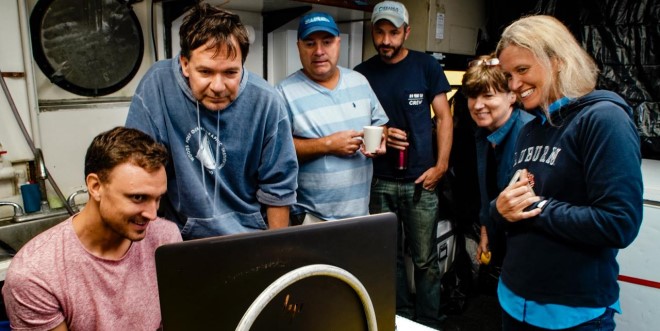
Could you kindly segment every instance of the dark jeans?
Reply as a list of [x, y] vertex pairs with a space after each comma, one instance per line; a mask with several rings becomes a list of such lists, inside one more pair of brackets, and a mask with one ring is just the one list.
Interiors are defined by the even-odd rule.
[[[413, 182], [400, 182], [373, 178], [370, 202], [370, 213], [391, 212], [395, 213], [399, 220], [399, 229], [397, 257], [397, 281], [396, 294], [397, 314], [434, 328], [438, 328], [440, 323], [440, 276], [435, 242], [438, 213], [438, 198], [435, 192], [422, 189], [419, 201], [413, 201], [415, 185]], [[405, 249], [401, 236], [402, 231], [404, 235], [406, 243], [410, 251], [414, 266], [415, 302], [412, 301], [404, 260]]]
[[[603, 315], [571, 328], [563, 329], [561, 331], [613, 331], [615, 328], [614, 315], [615, 311], [608, 307]], [[518, 321], [505, 312], [502, 313], [502, 327], [503, 331], [536, 331], [549, 330], [530, 325], [526, 323]]]

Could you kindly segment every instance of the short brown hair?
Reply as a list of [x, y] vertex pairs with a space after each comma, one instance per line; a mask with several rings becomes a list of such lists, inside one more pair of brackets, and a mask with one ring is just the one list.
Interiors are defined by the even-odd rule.
[[[211, 42], [214, 44], [208, 48], [219, 50], [221, 47], [226, 46], [228, 56], [235, 57], [237, 53], [236, 45], [241, 50], [241, 60], [244, 64], [249, 50], [249, 42], [248, 33], [241, 21], [239, 16], [226, 10], [204, 3], [198, 3], [189, 10], [183, 21], [179, 31], [180, 41], [181, 55], [187, 58], [190, 58], [192, 51]], [[231, 39], [233, 35], [238, 45]]]
[[100, 134], [95, 137], [87, 150], [85, 158], [85, 177], [92, 173], [96, 173], [102, 182], [107, 181], [109, 174], [115, 166], [125, 163], [131, 163], [139, 166], [149, 172], [155, 171], [166, 165], [169, 157], [167, 149], [148, 135], [138, 130], [124, 127], [117, 127]]
[[477, 59], [471, 62], [462, 79], [462, 93], [469, 98], [475, 98], [482, 94], [486, 93], [492, 89], [496, 92], [501, 92], [506, 93], [510, 92], [507, 78], [501, 69], [497, 58], [492, 55], [488, 55], [486, 56], [481, 56]]

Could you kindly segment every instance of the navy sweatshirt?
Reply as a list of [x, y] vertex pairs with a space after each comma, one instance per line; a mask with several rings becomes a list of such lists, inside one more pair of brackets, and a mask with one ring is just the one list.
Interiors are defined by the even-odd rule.
[[636, 237], [642, 221], [643, 191], [639, 137], [631, 118], [632, 110], [617, 94], [607, 91], [594, 91], [567, 104], [552, 115], [552, 125], [537, 118], [526, 125], [521, 131], [515, 150], [514, 170], [526, 168], [534, 177], [534, 192], [548, 200], [540, 216], [510, 224], [498, 214], [493, 202], [490, 214], [507, 228], [507, 249], [501, 275], [502, 280], [509, 289], [528, 300], [572, 306], [591, 307], [607, 307], [618, 299], [619, 289], [617, 279], [619, 268], [615, 258], [619, 249], [628, 246]]

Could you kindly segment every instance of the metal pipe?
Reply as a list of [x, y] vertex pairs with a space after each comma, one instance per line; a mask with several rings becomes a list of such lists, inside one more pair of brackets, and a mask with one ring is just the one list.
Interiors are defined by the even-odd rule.
[[46, 181], [48, 178], [48, 174], [42, 152], [40, 148], [36, 148], [34, 153], [35, 173], [41, 196], [41, 207], [42, 211], [48, 209], [49, 207], [47, 194]]
[[36, 148], [34, 153], [35, 159], [35, 166], [36, 164], [35, 174], [37, 178], [43, 180], [47, 179], [47, 172], [44, 159], [43, 160], [43, 155], [40, 148]]
[[29, 29], [28, 13], [26, 5], [27, 1], [17, 1], [19, 13], [18, 12], [21, 40], [21, 45], [22, 49], [26, 84], [27, 90], [29, 113], [31, 121], [32, 134], [31, 136], [38, 146], [41, 146], [40, 133], [38, 125], [38, 103], [35, 82], [35, 78], [33, 69], [32, 56], [30, 56], [32, 49], [31, 44], [31, 40], [28, 33]]
[[83, 194], [87, 194], [89, 190], [85, 189], [81, 189], [71, 194], [67, 199], [67, 203], [72, 209], [77, 210], [78, 210], [78, 208], [75, 201], [75, 197], [78, 195]]
[[[4, 77], [1, 76], [2, 71], [0, 71], [0, 84], [9, 103], [15, 118], [27, 142], [30, 147], [32, 152], [36, 155], [37, 149], [26, 128], [24, 124], [5, 81]], [[67, 200], [66, 199], [51, 175], [50, 174], [47, 168], [44, 163], [45, 173], [51, 185], [62, 202]], [[66, 208], [70, 215], [74, 215], [75, 213], [71, 207], [65, 204], [64, 207]]]
[[12, 202], [6, 202], [0, 201], [0, 206], [12, 206], [14, 209], [14, 217], [21, 216], [25, 215], [24, 214], [24, 212], [21, 206], [16, 203]]
[[[1, 83], [2, 87], [24, 136], [33, 153], [36, 149], [34, 141], [40, 142], [40, 133], [38, 125], [38, 103], [36, 95], [36, 89], [34, 72], [33, 68], [32, 57], [25, 54], [31, 54], [32, 49], [31, 44], [31, 40], [28, 33], [29, 29], [27, 3], [26, 1], [18, 1], [18, 14], [20, 27], [21, 41], [23, 56], [25, 75], [28, 99], [29, 113], [31, 120], [32, 135], [29, 135], [26, 129], [9, 91], [3, 78]], [[64, 195], [46, 167], [44, 166], [45, 173], [53, 189], [61, 201], [65, 201]], [[76, 214], [69, 206], [64, 205], [70, 215]]]

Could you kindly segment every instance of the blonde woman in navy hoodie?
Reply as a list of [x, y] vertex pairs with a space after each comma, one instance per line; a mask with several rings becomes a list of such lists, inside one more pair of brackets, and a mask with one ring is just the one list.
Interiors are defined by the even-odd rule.
[[595, 89], [598, 72], [597, 66], [562, 23], [552, 17], [539, 15], [522, 18], [505, 29], [496, 51], [502, 69], [508, 77], [510, 88], [518, 97], [526, 110], [537, 116], [521, 130], [514, 152], [513, 171], [521, 170], [491, 206], [491, 215], [507, 230], [507, 247], [497, 294], [503, 309], [503, 330], [509, 330], [614, 330], [613, 313], [620, 313], [617, 252], [632, 242], [638, 233], [642, 219], [643, 191], [639, 137], [631, 119], [632, 109], [615, 93]]

